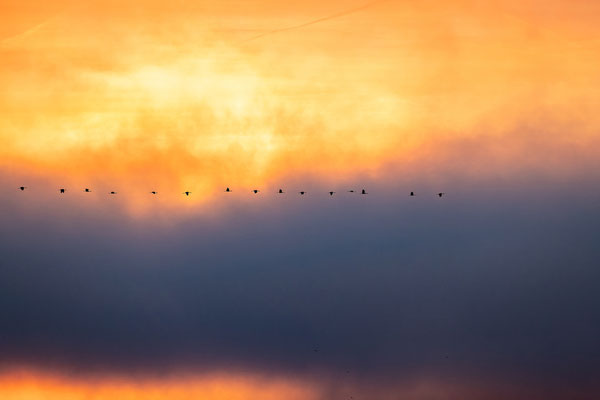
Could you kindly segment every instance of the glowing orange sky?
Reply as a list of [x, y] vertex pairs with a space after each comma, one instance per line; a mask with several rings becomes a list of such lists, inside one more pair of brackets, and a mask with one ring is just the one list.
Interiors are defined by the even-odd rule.
[[316, 391], [306, 384], [283, 379], [269, 379], [240, 375], [236, 376], [214, 375], [195, 377], [173, 377], [153, 380], [143, 379], [90, 378], [81, 379], [24, 371], [16, 371], [11, 373], [0, 375], [0, 396], [6, 400], [32, 400], [43, 399], [47, 400], [112, 399], [126, 400], [135, 399], [170, 399], [177, 400], [202, 398], [208, 400], [241, 400], [255, 398], [270, 400], [288, 399], [295, 400], [315, 399]]
[[403, 398], [409, 400], [436, 398], [450, 399], [459, 398], [472, 398], [494, 400], [509, 398], [549, 399], [560, 398], [567, 393], [576, 397], [577, 391], [558, 392], [533, 390], [526, 385], [508, 384], [501, 382], [478, 381], [460, 382], [435, 378], [418, 378], [400, 377], [392, 384], [383, 382], [377, 383], [357, 382], [351, 379], [335, 379], [330, 382], [325, 379], [316, 378], [292, 379], [288, 377], [227, 373], [158, 376], [150, 379], [131, 376], [125, 377], [80, 377], [44, 372], [18, 369], [11, 372], [0, 373], [0, 395], [3, 400], [93, 400], [107, 399], [130, 400], [140, 399], [149, 400], [160, 400], [164, 399], [181, 400], [203, 399], [208, 400], [243, 400], [250, 399], [273, 400], [319, 400], [335, 398], [361, 398], [374, 396], [384, 400]]
[[[236, 187], [236, 194], [256, 187], [273, 186], [285, 177], [308, 176], [329, 183], [363, 174], [376, 179], [390, 173], [387, 165], [404, 166], [405, 173], [426, 174], [424, 164], [441, 169], [458, 164], [461, 175], [473, 177], [501, 170], [508, 174], [543, 169], [558, 177], [588, 164], [573, 165], [572, 160], [600, 160], [600, 2], [588, 0], [509, 0], [493, 2], [470, 0], [331, 0], [225, 0], [196, 2], [145, 0], [80, 1], [0, 0], [0, 174], [46, 180], [48, 189], [98, 187], [134, 192], [124, 200], [132, 214], [144, 209], [150, 189], [174, 195], [159, 198], [160, 206], [180, 206], [182, 190], [213, 194], [227, 186]], [[317, 382], [270, 376], [266, 377], [230, 374], [138, 381], [134, 379], [85, 379], [8, 369], [0, 372], [0, 398], [4, 400], [187, 399], [323, 399]], [[406, 393], [439, 398], [447, 389], [425, 384]], [[207, 197], [194, 197], [190, 203], [207, 201]]]
[[[134, 0], [77, 2], [16, 1], [0, 5], [0, 141], [0, 167], [45, 177], [54, 185], [91, 185], [109, 182], [118, 188], [134, 188], [145, 194], [150, 187], [177, 193], [184, 189], [196, 192], [216, 190], [226, 186], [257, 187], [282, 177], [306, 172], [329, 180], [362, 171], [377, 173], [384, 162], [406, 160], [441, 153], [449, 140], [474, 139], [482, 143], [500, 140], [501, 163], [521, 165], [514, 154], [531, 154], [523, 134], [561, 145], [566, 141], [584, 147], [597, 139], [599, 96], [598, 92], [600, 61], [599, 4], [587, 1], [506, 1], [495, 3], [472, 1], [308, 1], [294, 2], [266, 1], [172, 2]], [[333, 15], [337, 17], [295, 29], [269, 33]], [[473, 152], [471, 147], [457, 151]]]

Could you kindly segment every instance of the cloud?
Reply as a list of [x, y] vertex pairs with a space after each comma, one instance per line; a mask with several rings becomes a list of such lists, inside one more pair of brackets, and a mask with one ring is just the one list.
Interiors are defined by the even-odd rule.
[[[5, 194], [1, 247], [3, 256], [1, 281], [2, 352], [4, 366], [27, 364], [81, 371], [144, 371], [180, 369], [197, 372], [224, 369], [301, 372], [325, 370], [334, 375], [350, 369], [366, 379], [385, 380], [394, 376], [481, 375], [488, 378], [513, 380], [520, 376], [542, 381], [561, 377], [569, 388], [594, 374], [598, 323], [593, 316], [598, 304], [595, 287], [598, 258], [593, 233], [597, 223], [593, 196], [573, 191], [568, 183], [527, 183], [511, 192], [458, 187], [442, 200], [420, 190], [416, 199], [372, 193], [368, 199], [356, 196], [290, 198], [268, 206], [233, 204], [219, 219], [197, 216], [171, 223], [150, 219], [135, 221], [121, 218], [118, 212], [83, 203], [70, 207], [49, 203], [41, 213], [30, 212], [45, 203], [43, 199], [20, 200], [25, 193]], [[576, 376], [566, 374], [571, 369], [578, 371]]]
[[[318, 400], [345, 396], [350, 392], [385, 398], [491, 398], [593, 398], [599, 358], [598, 282], [598, 132], [597, 53], [592, 40], [597, 30], [590, 3], [536, 7], [536, 2], [470, 7], [471, 3], [390, 2], [365, 14], [362, 23], [340, 19], [334, 30], [303, 30], [301, 35], [273, 35], [270, 40], [239, 43], [245, 29], [288, 25], [289, 14], [297, 16], [295, 4], [262, 2], [208, 4], [199, 9], [158, 2], [90, 3], [61, 15], [64, 24], [1, 49], [0, 154], [0, 363], [7, 376], [22, 368], [43, 384], [48, 370], [55, 370], [61, 386], [110, 385], [111, 379], [126, 379], [123, 390], [138, 390], [131, 380], [156, 378], [157, 385], [139, 389], [163, 392], [170, 386], [203, 390], [193, 382], [224, 370], [220, 386], [251, 375], [248, 393], [255, 393], [261, 379], [294, 384], [290, 393], [306, 383]], [[321, 1], [302, 3], [307, 15], [330, 15]], [[346, 191], [365, 187], [370, 195], [352, 195]], [[190, 378], [185, 382], [168, 380], [185, 372]], [[284, 197], [274, 194], [280, 186], [288, 192]]]
[[[595, 113], [599, 97], [588, 88], [596, 86], [597, 55], [580, 29], [588, 26], [580, 3], [565, 10], [582, 19], [578, 27], [547, 15], [531, 16], [515, 5], [508, 18], [502, 5], [489, 9], [389, 2], [361, 16], [361, 22], [340, 20], [340, 32], [312, 31], [267, 44], [258, 41], [245, 44], [222, 30], [252, 23], [259, 27], [296, 15], [294, 5], [276, 7], [270, 2], [251, 3], [255, 10], [241, 21], [227, 4], [188, 10], [156, 3], [140, 12], [135, 1], [119, 5], [93, 3], [61, 13], [59, 26], [3, 51], [0, 103], [1, 166], [66, 186], [115, 185], [145, 194], [152, 186], [162, 192], [194, 191], [210, 195], [227, 186], [251, 187], [271, 185], [287, 177], [311, 174], [329, 182], [365, 174], [381, 174], [390, 163], [402, 166], [418, 158], [426, 169], [424, 157], [431, 157], [430, 164], [439, 164], [446, 144], [463, 143], [466, 163], [481, 146], [496, 160], [495, 171], [545, 169], [544, 155], [536, 155], [536, 147], [571, 143], [567, 148], [594, 153], [599, 123]], [[321, 2], [309, 2], [301, 6], [305, 13], [328, 15]], [[137, 198], [129, 208], [140, 209], [143, 201]], [[554, 157], [571, 158], [567, 151]]]

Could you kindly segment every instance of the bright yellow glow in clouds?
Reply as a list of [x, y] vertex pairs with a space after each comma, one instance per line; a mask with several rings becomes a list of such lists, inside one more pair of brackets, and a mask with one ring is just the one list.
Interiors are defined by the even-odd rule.
[[[287, 2], [268, 0], [198, 2], [139, 0], [78, 2], [6, 1], [0, 5], [0, 169], [46, 177], [49, 182], [85, 186], [107, 181], [117, 189], [128, 187], [145, 193], [152, 188], [178, 193], [183, 190], [202, 192], [220, 190], [226, 186], [255, 188], [284, 176], [307, 173], [330, 179], [366, 170], [375, 173], [384, 162], [406, 160], [417, 154], [444, 151], [439, 143], [466, 138], [501, 140], [507, 147], [531, 134], [550, 142], [566, 140], [584, 146], [599, 134], [600, 83], [600, 3], [591, 1], [413, 1], [315, 0]], [[296, 29], [267, 33], [274, 30], [300, 25], [332, 14], [338, 16]], [[570, 129], [556, 130], [557, 122]], [[523, 148], [523, 155], [535, 150]]]

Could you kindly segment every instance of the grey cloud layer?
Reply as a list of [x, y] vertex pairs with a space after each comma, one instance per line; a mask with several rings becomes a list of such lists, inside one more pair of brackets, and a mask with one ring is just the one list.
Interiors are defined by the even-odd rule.
[[2, 364], [60, 365], [72, 369], [148, 370], [229, 367], [307, 371], [319, 369], [342, 373], [347, 370], [374, 378], [426, 374], [561, 380], [571, 385], [585, 385], [600, 373], [600, 296], [596, 287], [600, 277], [600, 249], [597, 244], [600, 213], [594, 196], [569, 194], [573, 186], [539, 185], [506, 192], [459, 189], [443, 199], [422, 195], [413, 199], [375, 187], [368, 196], [298, 197], [279, 203], [264, 197], [269, 207], [234, 207], [217, 220], [195, 217], [166, 226], [150, 221], [130, 221], [118, 215], [94, 215], [94, 207], [63, 207], [41, 198], [38, 205], [47, 204], [47, 211], [30, 212], [18, 203], [21, 193], [3, 192], [0, 234], [0, 348]]

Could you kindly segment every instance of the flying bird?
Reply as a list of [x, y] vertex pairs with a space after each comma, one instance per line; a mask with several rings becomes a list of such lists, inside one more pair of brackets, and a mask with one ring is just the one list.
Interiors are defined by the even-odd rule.
[[84, 192], [88, 193], [92, 191], [88, 188], [86, 188], [85, 187]]
[[411, 191], [409, 196], [415, 196], [415, 193], [412, 191]]
[[361, 194], [368, 194], [365, 189], [362, 189]]
[[154, 195], [158, 194], [157, 193], [156, 191], [151, 191], [150, 193]]
[[255, 194], [256, 194], [261, 190], [254, 189], [252, 192]]
[[353, 193], [356, 191], [354, 190], [348, 190], [349, 193]]
[[66, 189], [63, 188], [59, 189], [59, 192], [62, 194], [66, 193], [65, 192], [65, 190]]
[[114, 191], [111, 191], [109, 194], [113, 195], [118, 194]]
[[337, 192], [333, 191], [331, 191], [329, 192], [330, 196], [332, 196]]
[[299, 194], [301, 195], [303, 195], [307, 192], [303, 191], [300, 191]]
[[225, 192], [231, 192], [232, 191], [228, 186], [225, 190]]
[[278, 193], [281, 194], [286, 193], [281, 189], [279, 189]]
[[443, 192], [441, 192], [437, 194], [439, 198], [440, 196], [440, 198], [444, 195], [446, 194]]
[[20, 190], [23, 191], [28, 187], [20, 186], [22, 187], [19, 187]]
[[186, 191], [182, 193], [185, 194], [187, 196], [188, 196], [192, 193], [188, 191]]

